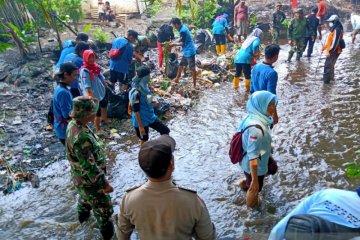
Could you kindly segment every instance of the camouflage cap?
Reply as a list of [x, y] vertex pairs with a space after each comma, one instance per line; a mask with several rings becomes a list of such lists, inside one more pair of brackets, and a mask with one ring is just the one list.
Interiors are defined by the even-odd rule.
[[303, 9], [302, 8], [299, 8], [295, 9], [294, 13], [303, 13]]
[[81, 96], [74, 98], [72, 102], [73, 104], [73, 108], [70, 114], [70, 117], [78, 119], [86, 118], [94, 116], [97, 112], [98, 111], [99, 103], [97, 99], [92, 98], [88, 96]]

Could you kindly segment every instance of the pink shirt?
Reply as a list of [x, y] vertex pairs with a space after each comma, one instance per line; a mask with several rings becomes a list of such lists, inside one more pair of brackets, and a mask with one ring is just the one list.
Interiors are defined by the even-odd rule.
[[239, 4], [235, 9], [236, 15], [236, 20], [242, 20], [240, 21], [248, 20], [248, 8], [245, 4], [242, 8]]

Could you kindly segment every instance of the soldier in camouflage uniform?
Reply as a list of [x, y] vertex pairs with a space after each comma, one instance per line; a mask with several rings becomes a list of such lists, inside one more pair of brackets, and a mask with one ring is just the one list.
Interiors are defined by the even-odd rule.
[[301, 57], [305, 47], [304, 44], [307, 32], [307, 30], [314, 42], [315, 38], [315, 33], [310, 25], [310, 24], [307, 18], [304, 18], [303, 9], [299, 8], [298, 7], [295, 11], [295, 18], [291, 20], [291, 21], [288, 28], [288, 35], [289, 45], [291, 45], [291, 49], [289, 53], [287, 61], [290, 62], [295, 52], [297, 53], [296, 56], [296, 60], [300, 60]]
[[272, 29], [273, 27], [273, 42], [277, 44], [278, 44], [278, 40], [280, 36], [282, 25], [282, 24], [286, 18], [286, 16], [283, 11], [281, 11], [282, 6], [281, 4], [277, 4], [276, 6], [276, 10], [273, 14], [273, 24]]
[[95, 134], [88, 128], [86, 124], [94, 120], [99, 105], [97, 100], [86, 96], [81, 96], [73, 99], [73, 109], [69, 116], [73, 118], [68, 125], [66, 133], [66, 150], [67, 158], [70, 163], [73, 182], [79, 194], [79, 199], [77, 208], [79, 220], [82, 224], [90, 215], [92, 209], [102, 235], [104, 239], [111, 239], [114, 232], [113, 224], [111, 218], [113, 211], [111, 199], [108, 193], [113, 191], [112, 187], [105, 178], [106, 168], [105, 156]]

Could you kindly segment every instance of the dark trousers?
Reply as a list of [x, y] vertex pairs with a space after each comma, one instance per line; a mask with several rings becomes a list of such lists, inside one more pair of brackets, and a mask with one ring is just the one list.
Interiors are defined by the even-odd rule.
[[307, 46], [308, 47], [307, 52], [307, 57], [310, 57], [313, 51], [314, 46], [315, 42], [315, 40], [312, 40], [312, 37], [306, 37], [304, 43], [304, 52]]
[[[268, 170], [267, 174], [272, 175], [273, 175], [277, 172], [278, 168], [276, 161], [271, 157], [270, 156], [268, 163]], [[250, 187], [252, 181], [252, 177], [251, 174], [244, 172], [246, 179], [246, 184], [247, 188], [251, 188]], [[263, 176], [258, 176], [259, 188], [259, 192], [262, 190], [264, 182], [264, 179], [266, 175], [261, 175]]]
[[251, 77], [251, 64], [241, 63], [237, 63], [235, 64], [236, 66], [236, 70], [235, 77], [240, 77], [242, 72], [244, 73], [245, 79], [250, 79]]
[[157, 119], [156, 121], [148, 126], [144, 127], [146, 134], [146, 135], [141, 137], [140, 132], [138, 127], [134, 127], [136, 132], [137, 137], [143, 141], [148, 141], [149, 137], [149, 127], [150, 127], [160, 133], [160, 135], [169, 134], [170, 130], [168, 127], [159, 120]]
[[332, 55], [329, 56], [331, 57], [326, 57], [324, 68], [323, 79], [324, 83], [330, 83], [330, 80], [334, 81], [334, 76], [335, 64], [340, 54], [336, 53]]

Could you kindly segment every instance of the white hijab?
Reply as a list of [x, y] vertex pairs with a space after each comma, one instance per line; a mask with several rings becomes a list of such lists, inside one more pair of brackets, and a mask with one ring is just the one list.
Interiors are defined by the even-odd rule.
[[258, 38], [260, 38], [262, 36], [263, 32], [261, 29], [257, 28], [255, 28], [252, 33], [248, 36], [242, 45], [241, 48], [245, 50], [246, 49]]

